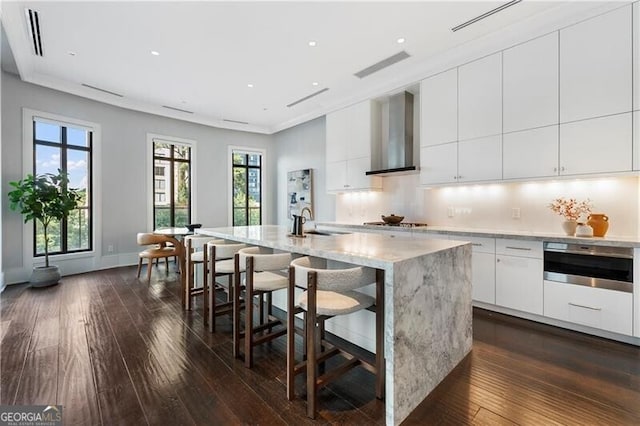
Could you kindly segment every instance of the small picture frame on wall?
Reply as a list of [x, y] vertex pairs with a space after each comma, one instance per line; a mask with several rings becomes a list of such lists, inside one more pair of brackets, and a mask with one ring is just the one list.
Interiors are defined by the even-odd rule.
[[291, 171], [287, 173], [287, 190], [288, 216], [291, 220], [294, 214], [299, 216], [301, 211], [304, 207], [308, 207], [312, 212], [312, 169], [305, 169], [301, 170]]

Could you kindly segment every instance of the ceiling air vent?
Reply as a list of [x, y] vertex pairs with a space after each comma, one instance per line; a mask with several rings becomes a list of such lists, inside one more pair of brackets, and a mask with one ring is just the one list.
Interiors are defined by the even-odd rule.
[[34, 51], [35, 55], [39, 56], [43, 56], [42, 42], [41, 38], [39, 18], [38, 12], [34, 10], [30, 9], [25, 10], [27, 22], [33, 44]]
[[522, 1], [523, 0], [513, 0], [508, 2], [485, 13], [475, 17], [463, 23], [456, 26], [451, 29], [454, 32], [464, 28], [477, 22], [490, 16]]
[[310, 99], [323, 93], [329, 90], [329, 88], [324, 88], [320, 90], [309, 95], [299, 99], [285, 106], [289, 107], [292, 107], [300, 103]]
[[235, 120], [229, 119], [223, 119], [224, 122], [228, 122], [232, 123], [248, 125], [249, 123], [247, 122]]
[[410, 57], [410, 55], [406, 51], [402, 51], [378, 62], [354, 74], [357, 77], [361, 79], [381, 70], [401, 61]]
[[195, 112], [191, 111], [190, 111], [174, 107], [164, 105], [161, 107], [168, 109], [176, 111], [185, 113], [192, 114]]
[[104, 89], [94, 86], [88, 84], [82, 83], [82, 86], [106, 93], [112, 95], [119, 97], [124, 97], [124, 96], [118, 93], [114, 92]]

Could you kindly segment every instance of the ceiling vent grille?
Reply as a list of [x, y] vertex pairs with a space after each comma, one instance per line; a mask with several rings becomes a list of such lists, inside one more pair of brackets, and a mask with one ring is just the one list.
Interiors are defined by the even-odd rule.
[[250, 123], [243, 121], [228, 119], [223, 119], [224, 122], [226, 122], [240, 124], [248, 125]]
[[187, 110], [174, 107], [164, 105], [161, 107], [172, 110], [189, 114], [193, 114], [195, 112]]
[[466, 27], [475, 23], [492, 15], [501, 11], [522, 1], [523, 0], [513, 0], [506, 3], [485, 13], [475, 17], [467, 21], [452, 28], [451, 31], [455, 32]]
[[357, 77], [361, 79], [381, 70], [401, 61], [410, 57], [410, 55], [406, 51], [402, 51], [378, 62], [354, 74]]
[[94, 86], [88, 84], [82, 83], [82, 86], [105, 93], [119, 97], [124, 97], [123, 95], [118, 93], [114, 92], [104, 89]]
[[298, 104], [308, 100], [325, 92], [329, 90], [329, 88], [324, 88], [320, 90], [309, 95], [299, 99], [287, 105], [286, 106], [290, 108]]
[[38, 12], [34, 10], [30, 9], [25, 10], [27, 22], [33, 44], [34, 52], [36, 56], [43, 56], [42, 42], [41, 38], [39, 18]]

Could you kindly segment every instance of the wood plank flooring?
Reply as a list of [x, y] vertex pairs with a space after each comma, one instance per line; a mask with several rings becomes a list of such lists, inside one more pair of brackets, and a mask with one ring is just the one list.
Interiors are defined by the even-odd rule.
[[[191, 313], [181, 311], [177, 275], [171, 272], [167, 278], [161, 265], [153, 274], [151, 284], [135, 278], [135, 268], [120, 268], [63, 278], [61, 285], [45, 289], [32, 289], [25, 285], [9, 286], [0, 296], [0, 404], [63, 404], [65, 425], [212, 424], [302, 425], [307, 424], [384, 425], [384, 403], [374, 398], [374, 378], [359, 367], [321, 392], [319, 418], [313, 422], [306, 417], [304, 400], [287, 401], [285, 389], [285, 337], [255, 350], [255, 367], [250, 371], [232, 357], [231, 323], [221, 316], [217, 333], [211, 334], [203, 328], [199, 300]], [[472, 352], [404, 422], [408, 425], [448, 424], [517, 425], [587, 424], [640, 425], [640, 348], [476, 309], [474, 313], [474, 343]], [[299, 380], [298, 395], [304, 396], [304, 383]]]

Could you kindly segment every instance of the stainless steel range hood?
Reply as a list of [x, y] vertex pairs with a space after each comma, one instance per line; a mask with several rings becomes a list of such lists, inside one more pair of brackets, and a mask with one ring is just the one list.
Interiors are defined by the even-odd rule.
[[365, 175], [379, 175], [394, 174], [412, 172], [416, 170], [413, 159], [414, 149], [413, 144], [414, 136], [413, 132], [414, 126], [414, 95], [408, 92], [403, 92], [389, 97], [388, 108], [388, 112], [383, 119], [383, 128], [388, 128], [388, 137], [383, 137], [381, 157], [382, 161], [382, 168], [377, 170], [367, 171]]

